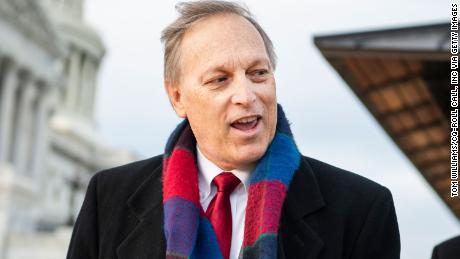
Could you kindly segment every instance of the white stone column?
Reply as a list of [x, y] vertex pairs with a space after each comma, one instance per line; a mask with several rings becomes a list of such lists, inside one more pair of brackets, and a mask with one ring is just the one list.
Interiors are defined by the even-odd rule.
[[18, 86], [18, 72], [17, 68], [13, 63], [9, 63], [4, 71], [5, 71], [3, 84], [1, 88], [2, 93], [1, 94], [2, 99], [0, 102], [0, 166], [6, 163], [8, 159], [12, 136], [13, 121], [15, 96], [15, 92]]
[[33, 86], [36, 88], [35, 93], [33, 97], [31, 97], [30, 104], [28, 105], [29, 112], [28, 110], [29, 121], [27, 121], [28, 126], [25, 134], [26, 138], [25, 140], [27, 148], [25, 152], [25, 156], [24, 158], [25, 164], [22, 170], [28, 175], [33, 175], [32, 172], [33, 168], [32, 165], [32, 161], [37, 154], [35, 148], [37, 140], [38, 142], [39, 124], [39, 105], [42, 93], [42, 88], [38, 85]]
[[31, 123], [33, 120], [32, 114], [33, 102], [34, 97], [37, 92], [37, 87], [36, 83], [32, 77], [28, 76], [25, 80], [26, 80], [20, 89], [22, 92], [20, 95], [19, 103], [18, 118], [17, 128], [15, 129], [17, 132], [16, 137], [14, 142], [16, 146], [14, 150], [13, 159], [13, 163], [16, 167], [18, 172], [24, 174], [30, 174], [30, 172], [25, 172], [27, 168], [28, 158], [28, 152], [30, 148], [30, 136], [32, 129], [33, 131]]
[[98, 67], [98, 63], [96, 60], [92, 60], [91, 65], [91, 90], [88, 95], [89, 95], [88, 100], [88, 110], [87, 112], [89, 117], [92, 119], [94, 118], [94, 111], [96, 96], [97, 85]]
[[18, 86], [18, 70], [16, 65], [11, 62], [3, 63], [4, 67], [3, 81], [0, 89], [1, 93], [0, 108], [0, 259], [5, 259], [4, 256], [6, 254], [7, 244], [7, 238], [9, 231], [10, 183], [12, 174], [11, 167], [8, 163], [9, 152], [11, 143], [11, 137], [13, 130], [13, 120], [15, 101], [15, 93]]
[[50, 86], [44, 84], [38, 97], [38, 104], [36, 114], [36, 119], [34, 127], [36, 131], [35, 137], [31, 151], [32, 156], [30, 165], [32, 172], [32, 177], [39, 182], [42, 177], [45, 170], [47, 158], [49, 147], [49, 138], [48, 140], [49, 132], [49, 117], [51, 109], [50, 96]]
[[[6, 259], [6, 254], [8, 246], [7, 241], [8, 234], [10, 230], [9, 222], [10, 214], [9, 216], [10, 198], [11, 200], [10, 189], [6, 186], [0, 184], [0, 259]], [[2, 171], [0, 177], [6, 178], [5, 174], [8, 174], [9, 172]]]
[[66, 94], [66, 106], [69, 110], [74, 111], [77, 105], [78, 98], [79, 94], [79, 90], [81, 82], [81, 53], [76, 50], [73, 50], [70, 55], [68, 70], [68, 76], [67, 81], [68, 79]]
[[89, 103], [89, 95], [91, 92], [92, 85], [91, 84], [92, 78], [91, 64], [91, 60], [89, 56], [84, 56], [84, 58], [82, 64], [81, 86], [80, 90], [79, 99], [79, 103], [78, 107], [79, 113], [85, 117], [89, 117], [87, 116], [87, 112]]

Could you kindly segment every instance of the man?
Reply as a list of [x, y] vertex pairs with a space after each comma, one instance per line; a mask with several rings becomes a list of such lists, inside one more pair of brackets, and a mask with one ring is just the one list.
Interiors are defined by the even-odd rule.
[[460, 254], [460, 236], [456, 236], [439, 244], [434, 247], [432, 254], [432, 259], [455, 259], [459, 258]]
[[248, 11], [234, 2], [202, 1], [178, 4], [180, 17], [163, 31], [162, 39], [165, 45], [165, 88], [174, 111], [184, 120], [170, 136], [163, 155], [100, 172], [91, 179], [83, 205], [75, 226], [67, 258], [71, 259], [116, 258], [122, 259], [159, 258], [310, 258], [388, 259], [399, 258], [400, 249], [399, 234], [393, 201], [388, 189], [362, 177], [300, 154], [296, 146], [281, 106], [277, 105], [274, 72], [276, 59], [270, 39]]

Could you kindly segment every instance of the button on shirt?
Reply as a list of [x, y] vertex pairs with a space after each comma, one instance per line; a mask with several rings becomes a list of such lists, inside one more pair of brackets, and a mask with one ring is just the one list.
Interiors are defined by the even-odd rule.
[[214, 177], [225, 171], [226, 172], [230, 172], [240, 179], [241, 182], [230, 195], [230, 200], [232, 215], [232, 236], [230, 252], [230, 259], [237, 259], [239, 255], [243, 241], [244, 235], [244, 229], [245, 213], [247, 201], [247, 190], [249, 177], [252, 171], [252, 168], [242, 170], [238, 169], [227, 171], [221, 169], [203, 155], [197, 145], [197, 161], [199, 173], [198, 177], [200, 194], [200, 202], [205, 212], [211, 201], [217, 192], [217, 187], [212, 182]]

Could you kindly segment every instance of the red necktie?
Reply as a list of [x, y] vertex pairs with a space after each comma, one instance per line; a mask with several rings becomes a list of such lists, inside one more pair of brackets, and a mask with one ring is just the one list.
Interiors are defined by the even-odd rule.
[[240, 181], [236, 176], [229, 172], [223, 172], [215, 177], [213, 181], [217, 188], [217, 192], [216, 194], [210, 203], [206, 211], [206, 216], [210, 221], [216, 234], [221, 251], [224, 259], [228, 259], [230, 254], [232, 231], [232, 219], [231, 206], [229, 196], [238, 185]]

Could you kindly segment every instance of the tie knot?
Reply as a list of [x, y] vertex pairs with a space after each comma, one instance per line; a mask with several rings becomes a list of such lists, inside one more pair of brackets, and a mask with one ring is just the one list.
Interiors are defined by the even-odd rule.
[[240, 182], [239, 178], [236, 177], [233, 173], [229, 172], [222, 172], [213, 179], [213, 181], [217, 187], [218, 192], [223, 192], [229, 194], [237, 187]]

